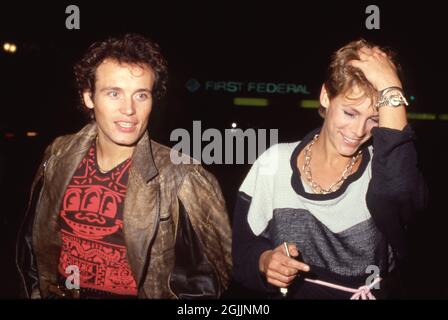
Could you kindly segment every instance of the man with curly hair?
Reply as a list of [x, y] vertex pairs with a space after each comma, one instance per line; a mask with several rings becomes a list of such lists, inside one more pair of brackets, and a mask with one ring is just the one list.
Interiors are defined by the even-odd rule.
[[215, 178], [198, 164], [174, 164], [170, 159], [171, 149], [151, 140], [147, 132], [149, 116], [154, 102], [165, 94], [167, 75], [167, 64], [156, 44], [140, 35], [128, 34], [119, 38], [112, 38], [92, 44], [86, 54], [74, 68], [79, 94], [85, 110], [90, 113], [91, 122], [75, 134], [59, 137], [47, 148], [33, 183], [27, 214], [20, 232], [17, 248], [17, 261], [26, 297], [42, 298], [218, 298], [228, 285], [231, 267], [230, 242], [230, 227], [221, 190]]

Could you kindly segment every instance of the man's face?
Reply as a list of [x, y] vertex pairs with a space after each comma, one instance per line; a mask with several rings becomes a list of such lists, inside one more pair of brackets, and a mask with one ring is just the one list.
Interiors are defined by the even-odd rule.
[[321, 104], [327, 108], [324, 124], [324, 129], [333, 148], [341, 155], [349, 157], [353, 155], [363, 143], [367, 141], [371, 136], [371, 129], [378, 126], [379, 114], [372, 105], [371, 99], [365, 96], [363, 91], [359, 87], [354, 87], [348, 96], [341, 94], [330, 100], [329, 100], [324, 87], [321, 96]]
[[85, 92], [84, 97], [87, 107], [93, 109], [98, 129], [98, 137], [102, 143], [112, 146], [134, 146], [145, 132], [148, 124], [148, 120], [152, 107], [152, 97], [151, 93], [155, 78], [154, 72], [147, 66], [121, 64], [114, 60], [105, 59], [98, 67], [95, 76], [95, 91], [92, 98], [90, 92]]

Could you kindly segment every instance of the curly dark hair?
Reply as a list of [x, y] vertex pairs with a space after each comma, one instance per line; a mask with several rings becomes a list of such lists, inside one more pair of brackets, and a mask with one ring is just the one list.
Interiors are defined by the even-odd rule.
[[120, 37], [113, 37], [92, 44], [82, 58], [74, 67], [75, 80], [82, 105], [82, 110], [92, 116], [92, 110], [85, 107], [83, 96], [84, 91], [89, 91], [93, 94], [95, 91], [95, 75], [97, 67], [106, 59], [113, 59], [120, 63], [143, 65], [149, 66], [153, 71], [155, 75], [155, 80], [152, 94], [154, 99], [160, 99], [165, 94], [168, 75], [167, 66], [167, 62], [161, 53], [158, 45], [150, 39], [138, 34], [126, 34]]

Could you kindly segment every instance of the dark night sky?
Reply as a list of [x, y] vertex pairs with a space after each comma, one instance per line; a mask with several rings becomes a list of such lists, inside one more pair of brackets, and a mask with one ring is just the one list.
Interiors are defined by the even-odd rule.
[[[56, 130], [49, 134], [74, 129], [72, 122], [78, 116], [74, 109], [76, 97], [72, 84], [71, 67], [90, 43], [106, 36], [127, 32], [138, 32], [149, 36], [159, 42], [170, 64], [170, 89], [165, 109], [175, 108], [192, 111], [196, 118], [208, 118], [210, 109], [217, 119], [231, 119], [236, 110], [226, 105], [223, 99], [231, 102], [233, 95], [210, 97], [199, 95], [192, 101], [184, 97], [187, 93], [183, 84], [190, 78], [220, 80], [306, 83], [311, 90], [311, 97], [316, 99], [330, 53], [349, 41], [361, 37], [392, 47], [398, 52], [404, 71], [407, 93], [417, 96], [413, 111], [426, 112], [443, 112], [444, 108], [433, 92], [443, 92], [442, 79], [444, 52], [441, 43], [444, 35], [442, 9], [427, 4], [391, 2], [379, 3], [381, 23], [381, 30], [367, 30], [364, 23], [367, 16], [365, 9], [370, 2], [356, 1], [340, 1], [332, 4], [322, 1], [307, 3], [280, 2], [264, 4], [252, 2], [243, 6], [223, 1], [213, 1], [206, 5], [191, 1], [181, 4], [146, 1], [126, 1], [126, 5], [108, 1], [72, 2], [79, 5], [81, 12], [81, 30], [69, 30], [65, 28], [67, 2], [46, 4], [16, 4], [13, 9], [3, 3], [0, 15], [0, 39], [19, 43], [19, 52], [14, 56], [2, 54], [0, 61], [4, 104], [8, 106], [0, 121], [0, 128], [15, 129]], [[290, 96], [279, 102], [283, 107], [281, 114], [271, 109], [267, 118], [261, 113], [257, 121], [274, 120], [273, 126], [278, 126], [286, 118], [300, 119], [296, 96]], [[170, 119], [173, 127], [182, 125]], [[288, 132], [293, 128], [285, 127]]]
[[[244, 5], [228, 1], [198, 2], [127, 1], [123, 3], [109, 1], [49, 2], [45, 5], [14, 2], [14, 5], [2, 3], [0, 11], [0, 41], [16, 41], [19, 47], [15, 56], [0, 52], [3, 112], [0, 118], [0, 132], [16, 132], [19, 136], [30, 129], [39, 132], [39, 145], [45, 145], [58, 135], [75, 131], [83, 125], [83, 120], [76, 108], [78, 101], [73, 84], [72, 67], [90, 43], [108, 36], [129, 32], [140, 32], [159, 42], [169, 62], [169, 82], [168, 95], [152, 111], [150, 127], [152, 137], [169, 145], [169, 134], [175, 128], [181, 127], [191, 130], [193, 120], [201, 120], [204, 127], [227, 128], [234, 120], [243, 128], [278, 128], [280, 141], [296, 140], [321, 123], [316, 111], [297, 107], [302, 98], [317, 99], [330, 54], [349, 41], [363, 37], [384, 46], [390, 46], [396, 51], [403, 68], [404, 83], [407, 93], [416, 97], [409, 111], [431, 113], [447, 113], [441, 94], [446, 91], [443, 74], [446, 69], [446, 55], [443, 43], [445, 33], [443, 11], [437, 1], [414, 2], [390, 1], [372, 2], [380, 7], [380, 30], [368, 30], [365, 26], [367, 1], [317, 1], [271, 2], [264, 4], [246, 1]], [[184, 85], [191, 77], [200, 81], [249, 81], [305, 84], [311, 94], [306, 97], [300, 94], [262, 94], [207, 92], [202, 89], [192, 95]], [[424, 129], [420, 135], [428, 147], [433, 142], [433, 132], [442, 133], [448, 121], [417, 121], [415, 127]], [[233, 106], [233, 98], [240, 96], [269, 98], [270, 106], [266, 108], [240, 107]], [[81, 12], [81, 30], [67, 30], [65, 26], [67, 4], [77, 4]]]
[[[446, 17], [440, 1], [329, 1], [251, 2], [211, 1], [205, 2], [129, 1], [78, 1], [0, 2], [0, 42], [9, 41], [18, 44], [18, 52], [13, 55], [0, 51], [1, 106], [0, 125], [0, 188], [6, 204], [0, 227], [4, 230], [0, 243], [6, 243], [10, 263], [2, 265], [3, 271], [14, 274], [13, 257], [15, 234], [26, 204], [30, 182], [45, 145], [59, 135], [76, 131], [83, 125], [83, 119], [76, 109], [77, 101], [71, 68], [90, 43], [108, 36], [129, 32], [137, 32], [149, 36], [159, 43], [169, 62], [169, 93], [151, 114], [150, 131], [155, 139], [168, 144], [170, 130], [181, 127], [191, 130], [193, 120], [201, 120], [204, 127], [227, 128], [233, 120], [243, 128], [279, 128], [280, 141], [297, 140], [321, 122], [315, 110], [298, 108], [301, 98], [317, 99], [329, 57], [333, 51], [350, 41], [361, 37], [395, 49], [402, 64], [405, 88], [408, 94], [417, 97], [410, 108], [415, 113], [447, 113], [445, 75], [447, 63], [446, 42]], [[417, 145], [423, 171], [431, 191], [432, 203], [425, 217], [421, 217], [414, 232], [414, 250], [438, 259], [430, 265], [436, 273], [446, 268], [446, 259], [439, 256], [444, 247], [438, 240], [448, 221], [443, 200], [447, 178], [446, 162], [447, 121], [414, 121], [414, 126], [419, 138]], [[306, 84], [310, 94], [307, 98], [300, 94], [256, 94], [250, 96], [270, 99], [271, 104], [266, 108], [233, 106], [233, 98], [241, 95], [233, 93], [214, 93], [199, 91], [193, 94], [186, 90], [185, 83], [192, 78], [199, 80], [248, 81]], [[212, 166], [208, 168], [219, 178], [231, 213], [236, 191], [249, 166]], [[448, 297], [445, 280], [434, 287], [419, 279], [410, 294], [419, 297]], [[81, 30], [65, 29], [65, 7], [70, 4], [77, 4], [81, 11]], [[380, 7], [380, 30], [367, 30], [365, 26], [365, 9], [371, 3]], [[12, 276], [9, 283], [0, 287], [0, 297], [15, 297], [16, 279]], [[24, 131], [39, 131], [39, 136], [33, 139], [23, 137]], [[15, 132], [16, 139], [4, 140], [5, 132]]]

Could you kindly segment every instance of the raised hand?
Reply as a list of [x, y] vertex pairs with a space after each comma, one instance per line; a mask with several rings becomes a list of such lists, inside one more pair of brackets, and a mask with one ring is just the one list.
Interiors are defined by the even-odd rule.
[[401, 82], [398, 76], [396, 68], [385, 52], [377, 47], [370, 48], [368, 47], [363, 47], [358, 51], [360, 60], [352, 60], [348, 63], [354, 67], [359, 68], [364, 74], [366, 78], [376, 90], [380, 91], [386, 88], [394, 86], [402, 88]]

